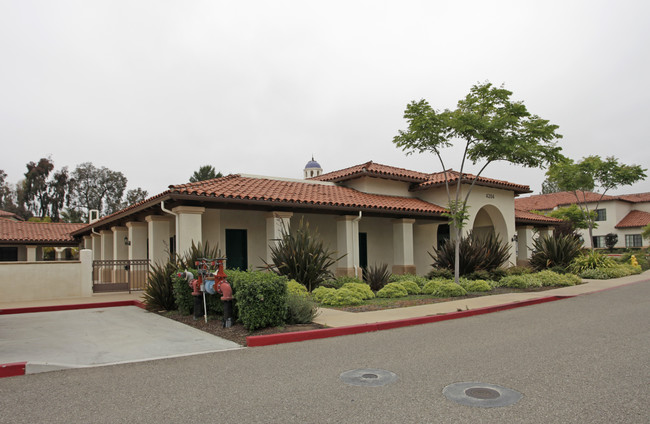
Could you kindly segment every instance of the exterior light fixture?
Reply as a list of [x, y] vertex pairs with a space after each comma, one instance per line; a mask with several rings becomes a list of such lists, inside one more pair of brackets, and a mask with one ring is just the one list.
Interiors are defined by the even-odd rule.
[[124, 244], [128, 246], [132, 245], [131, 244], [131, 242], [128, 238], [128, 236], [125, 236], [124, 239]]

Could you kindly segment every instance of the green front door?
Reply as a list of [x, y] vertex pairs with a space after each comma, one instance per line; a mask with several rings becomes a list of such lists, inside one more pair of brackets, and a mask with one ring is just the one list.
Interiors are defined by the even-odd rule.
[[226, 255], [227, 261], [225, 266], [229, 269], [236, 269], [245, 270], [248, 268], [247, 255], [247, 230], [243, 229], [226, 229]]

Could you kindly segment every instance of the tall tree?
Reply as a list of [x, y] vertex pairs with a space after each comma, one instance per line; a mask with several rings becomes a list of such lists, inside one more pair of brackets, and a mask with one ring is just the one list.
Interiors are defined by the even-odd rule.
[[[535, 115], [530, 114], [522, 102], [510, 101], [511, 92], [502, 87], [496, 87], [487, 81], [486, 83], [474, 85], [467, 96], [459, 101], [455, 110], [445, 110], [440, 112], [433, 109], [426, 100], [414, 101], [407, 105], [404, 116], [408, 123], [408, 129], [404, 131], [400, 130], [392, 141], [408, 154], [430, 152], [436, 155], [444, 173], [449, 213], [455, 237], [455, 281], [459, 280], [459, 247], [463, 229], [468, 218], [467, 202], [476, 181], [488, 165], [496, 161], [504, 161], [528, 167], [542, 167], [561, 158], [560, 150], [555, 141], [562, 137], [556, 131], [558, 127]], [[464, 151], [459, 170], [460, 174], [455, 189], [450, 187], [448, 173], [442, 155], [442, 150], [447, 147], [451, 147], [457, 139], [464, 145]], [[464, 173], [466, 160], [470, 160], [475, 164], [480, 161], [484, 164], [473, 179], [469, 180]], [[471, 184], [464, 197], [461, 196], [461, 183]]]
[[12, 196], [12, 191], [10, 185], [6, 181], [7, 174], [2, 170], [0, 170], [0, 210], [6, 210], [5, 208], [11, 204], [13, 207]]
[[561, 191], [557, 185], [556, 183], [553, 183], [547, 180], [545, 180], [542, 184], [542, 194], [549, 194], [559, 192]]
[[60, 220], [60, 215], [64, 206], [70, 206], [70, 180], [67, 167], [65, 167], [54, 173], [52, 179], [47, 183], [48, 196], [50, 203], [49, 207], [50, 211], [49, 215], [55, 223]]
[[85, 212], [94, 209], [98, 210], [104, 214], [109, 214], [119, 210], [122, 204], [122, 197], [127, 184], [127, 179], [120, 171], [113, 171], [105, 167], [97, 168], [91, 162], [81, 164], [76, 167], [72, 174], [74, 182], [72, 191], [73, 193], [73, 203], [75, 208], [85, 210]]
[[586, 196], [588, 192], [594, 192], [600, 194], [592, 210], [596, 210], [606, 193], [619, 187], [633, 184], [646, 178], [645, 169], [638, 165], [627, 165], [620, 163], [616, 157], [608, 157], [604, 160], [599, 156], [588, 156], [577, 162], [567, 158], [550, 166], [547, 172], [548, 181], [554, 183], [563, 191], [573, 192], [577, 203], [588, 225], [588, 231], [592, 250], [594, 249], [593, 232], [596, 217], [589, 208], [589, 204], [594, 202]]
[[196, 182], [203, 181], [215, 178], [219, 178], [223, 176], [220, 171], [217, 173], [214, 167], [210, 165], [205, 165], [200, 167], [196, 172], [195, 170], [193, 174], [190, 178], [189, 182]]
[[30, 162], [26, 165], [27, 169], [24, 182], [24, 192], [27, 206], [29, 210], [41, 217], [48, 216], [50, 200], [48, 189], [48, 177], [54, 166], [53, 162], [48, 158], [41, 158], [38, 163]]
[[126, 199], [124, 207], [138, 203], [146, 199], [149, 193], [139, 187], [138, 188], [127, 191], [126, 195]]

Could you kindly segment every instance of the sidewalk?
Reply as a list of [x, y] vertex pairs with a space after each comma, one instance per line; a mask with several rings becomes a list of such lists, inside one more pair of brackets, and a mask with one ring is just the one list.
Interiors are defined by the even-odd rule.
[[496, 295], [491, 295], [432, 304], [365, 312], [348, 312], [325, 308], [321, 308], [319, 316], [313, 322], [330, 327], [343, 327], [417, 318], [445, 314], [460, 311], [472, 310], [535, 300], [552, 297], [571, 297], [595, 292], [642, 281], [650, 281], [650, 270], [641, 274], [610, 280], [587, 280], [581, 285], [560, 288], [537, 292], [515, 293]]

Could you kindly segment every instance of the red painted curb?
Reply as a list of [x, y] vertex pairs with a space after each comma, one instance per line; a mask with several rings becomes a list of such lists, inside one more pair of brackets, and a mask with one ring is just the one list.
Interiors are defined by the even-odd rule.
[[96, 303], [74, 304], [33, 307], [18, 308], [4, 309], [0, 309], [0, 315], [17, 314], [26, 313], [45, 312], [69, 310], [100, 308], [126, 306], [136, 306], [145, 309], [144, 305], [141, 301], [135, 300], [128, 300], [124, 301], [102, 302]]
[[568, 296], [553, 296], [475, 309], [444, 314], [412, 318], [368, 324], [355, 325], [351, 326], [314, 330], [246, 337], [247, 347], [255, 347], [317, 339], [385, 330], [461, 318], [490, 313], [559, 300], [574, 297], [574, 295]]
[[0, 364], [0, 378], [16, 376], [25, 375], [25, 371], [27, 362], [18, 362], [16, 363]]

